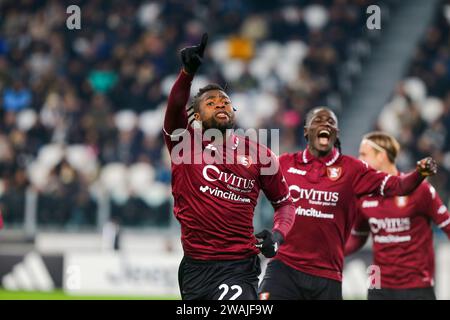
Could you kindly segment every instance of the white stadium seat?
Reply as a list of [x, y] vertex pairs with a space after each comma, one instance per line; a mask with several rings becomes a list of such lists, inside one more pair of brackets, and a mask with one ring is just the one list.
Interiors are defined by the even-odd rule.
[[24, 109], [17, 114], [16, 119], [16, 124], [19, 130], [23, 131], [27, 131], [32, 128], [35, 124], [37, 120], [38, 117], [35, 111], [31, 109]]
[[164, 102], [155, 110], [145, 111], [139, 115], [138, 124], [139, 129], [147, 135], [150, 136], [155, 136], [161, 133], [163, 125], [165, 109], [168, 102]]
[[137, 116], [135, 112], [131, 110], [123, 110], [116, 113], [114, 119], [115, 124], [119, 131], [131, 131], [136, 127], [137, 121]]
[[404, 89], [407, 94], [416, 102], [420, 102], [424, 100], [427, 95], [427, 91], [425, 83], [420, 79], [419, 78], [411, 77], [412, 78], [405, 79], [404, 82]]
[[52, 168], [61, 162], [61, 161], [64, 157], [64, 149], [62, 145], [56, 144], [47, 144], [40, 148], [38, 154], [37, 160], [43, 165], [49, 168]]
[[93, 152], [88, 146], [79, 144], [77, 145], [71, 145], [66, 148], [65, 153], [66, 158], [70, 165], [77, 170], [81, 172], [86, 174], [91, 175], [95, 174], [97, 166], [97, 161], [96, 156]]
[[304, 11], [304, 20], [307, 25], [310, 29], [321, 29], [327, 24], [328, 20], [328, 12], [323, 6], [319, 5], [311, 5], [307, 7], [306, 7]]
[[140, 195], [145, 193], [147, 189], [151, 188], [154, 181], [155, 175], [154, 168], [150, 164], [146, 163], [136, 163], [128, 168], [128, 182], [130, 191], [135, 194]]
[[103, 187], [111, 196], [117, 203], [124, 203], [128, 200], [129, 196], [129, 190], [127, 184], [127, 167], [122, 163], [111, 163], [104, 166], [101, 172], [100, 177], [101, 184]]
[[425, 99], [425, 101], [421, 104], [419, 104], [421, 117], [429, 124], [431, 124], [440, 118], [443, 114], [444, 110], [444, 106], [442, 100], [434, 97], [430, 97]]

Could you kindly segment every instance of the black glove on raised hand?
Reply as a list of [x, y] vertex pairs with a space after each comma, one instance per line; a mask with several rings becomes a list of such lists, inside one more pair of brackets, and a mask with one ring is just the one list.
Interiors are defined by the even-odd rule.
[[275, 256], [278, 250], [278, 247], [282, 244], [284, 240], [282, 235], [278, 231], [274, 231], [273, 233], [268, 230], [263, 230], [263, 231], [255, 235], [259, 242], [255, 246], [260, 249], [261, 253], [267, 258], [271, 258]]
[[181, 53], [181, 58], [184, 70], [190, 74], [195, 74], [203, 61], [203, 57], [205, 49], [207, 44], [208, 38], [208, 34], [204, 33], [202, 37], [201, 42], [199, 45], [183, 48], [180, 53]]
[[432, 158], [431, 157], [427, 157], [417, 162], [417, 166], [416, 169], [419, 173], [421, 176], [425, 177], [435, 175], [437, 172], [437, 165], [436, 161]]

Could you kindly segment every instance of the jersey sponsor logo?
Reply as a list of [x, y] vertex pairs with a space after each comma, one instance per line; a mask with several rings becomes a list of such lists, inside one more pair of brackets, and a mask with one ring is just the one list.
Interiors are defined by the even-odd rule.
[[338, 180], [341, 176], [342, 172], [342, 167], [327, 167], [327, 175], [330, 180], [334, 181]]
[[339, 199], [339, 193], [337, 192], [324, 191], [312, 189], [303, 189], [296, 185], [290, 185], [289, 190], [294, 203], [301, 199], [305, 199], [310, 201], [308, 202], [313, 205], [332, 206], [336, 206]]
[[297, 207], [295, 211], [296, 214], [300, 216], [303, 216], [312, 217], [324, 219], [332, 219], [334, 218], [334, 214], [324, 213], [319, 210], [317, 210], [313, 208], [306, 209], [301, 207]]
[[395, 202], [397, 206], [401, 208], [406, 206], [408, 202], [408, 197], [406, 196], [398, 196], [400, 197], [395, 197]]
[[407, 242], [411, 241], [411, 237], [410, 235], [402, 236], [393, 235], [389, 235], [383, 236], [377, 235], [375, 236], [374, 237], [374, 242], [379, 243], [396, 243]]
[[253, 163], [251, 156], [244, 156], [238, 155], [237, 158], [237, 162], [247, 168], [249, 168]]
[[255, 184], [255, 180], [251, 179], [247, 179], [237, 176], [233, 173], [229, 173], [221, 171], [214, 165], [207, 165], [203, 168], [203, 172], [202, 172], [204, 179], [210, 182], [213, 182], [218, 180], [236, 188], [248, 190], [252, 190]]
[[379, 201], [377, 200], [364, 200], [362, 203], [362, 208], [373, 208], [378, 207], [379, 203]]
[[372, 233], [376, 234], [381, 230], [391, 233], [392, 232], [401, 232], [409, 230], [411, 226], [410, 217], [404, 218], [383, 218], [385, 219], [370, 218], [368, 222], [371, 229]]
[[250, 203], [250, 199], [249, 198], [245, 198], [230, 191], [225, 191], [221, 190], [217, 187], [213, 189], [208, 186], [200, 186], [200, 191], [204, 193], [208, 192], [212, 196], [224, 199], [231, 200], [239, 202]]
[[304, 175], [302, 176], [306, 175], [306, 171], [297, 169], [292, 167], [291, 167], [286, 171], [289, 173], [301, 175]]

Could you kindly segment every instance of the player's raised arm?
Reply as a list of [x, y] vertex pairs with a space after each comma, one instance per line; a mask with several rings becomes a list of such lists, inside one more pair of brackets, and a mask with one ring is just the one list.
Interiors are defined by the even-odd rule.
[[391, 176], [386, 183], [384, 190], [384, 196], [397, 196], [408, 195], [418, 187], [426, 177], [433, 175], [437, 173], [437, 164], [431, 157], [427, 157], [417, 162], [417, 166], [415, 170], [403, 176]]
[[169, 96], [167, 109], [165, 114], [163, 130], [166, 135], [170, 135], [177, 129], [186, 129], [188, 125], [188, 117], [186, 107], [186, 105], [189, 99], [191, 84], [194, 76], [201, 64], [202, 64], [204, 52], [207, 44], [208, 34], [204, 33], [200, 44], [192, 47], [183, 48], [180, 53], [183, 67], [178, 76], [177, 80], [172, 88]]
[[264, 230], [255, 236], [260, 240], [256, 247], [260, 248], [262, 254], [268, 258], [274, 257], [279, 247], [285, 240], [294, 223], [295, 215], [295, 207], [292, 202], [289, 192], [289, 189], [285, 179], [281, 171], [277, 157], [270, 151], [269, 151], [272, 161], [276, 163], [276, 172], [271, 175], [261, 175], [260, 178], [262, 189], [267, 197], [271, 202], [274, 209], [274, 225], [272, 231]]
[[437, 164], [430, 156], [417, 162], [416, 170], [402, 176], [395, 176], [382, 172], [374, 170], [366, 164], [361, 164], [361, 173], [354, 182], [354, 189], [356, 194], [360, 196], [373, 193], [388, 197], [393, 196], [399, 196], [408, 195], [418, 187], [426, 177], [433, 175], [437, 173]]

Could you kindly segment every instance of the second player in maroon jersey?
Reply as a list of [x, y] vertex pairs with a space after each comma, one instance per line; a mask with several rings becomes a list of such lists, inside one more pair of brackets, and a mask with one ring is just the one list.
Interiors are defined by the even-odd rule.
[[290, 193], [296, 208], [296, 218], [293, 226], [278, 254], [269, 264], [263, 281], [260, 288], [260, 299], [342, 299], [342, 273], [344, 261], [344, 248], [356, 216], [358, 197], [369, 194], [378, 194], [383, 196], [406, 195], [413, 191], [423, 180], [426, 176], [436, 172], [436, 163], [430, 158], [420, 161], [417, 170], [400, 177], [376, 171], [364, 162], [349, 156], [342, 155], [340, 151], [338, 120], [334, 113], [329, 108], [321, 107], [313, 110], [307, 114], [304, 132], [308, 145], [304, 151], [280, 156], [280, 164], [289, 186]]

